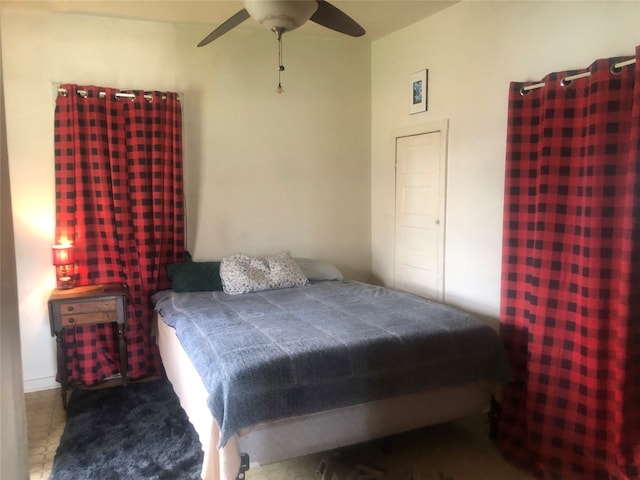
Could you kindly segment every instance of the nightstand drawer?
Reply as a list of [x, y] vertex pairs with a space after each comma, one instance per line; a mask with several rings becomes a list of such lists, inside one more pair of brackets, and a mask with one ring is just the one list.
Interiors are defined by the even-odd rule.
[[118, 319], [118, 314], [115, 310], [108, 312], [100, 312], [82, 313], [70, 315], [62, 315], [61, 319], [62, 327], [69, 327], [87, 324], [103, 323], [116, 322]]
[[116, 311], [116, 299], [111, 298], [101, 300], [81, 302], [68, 302], [60, 303], [60, 311], [62, 315], [74, 314], [92, 312]]

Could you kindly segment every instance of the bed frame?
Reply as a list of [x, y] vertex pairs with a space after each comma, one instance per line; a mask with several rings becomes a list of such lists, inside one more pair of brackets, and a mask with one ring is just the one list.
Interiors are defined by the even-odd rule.
[[481, 382], [437, 389], [422, 393], [398, 396], [393, 398], [264, 423], [242, 430], [231, 438], [223, 448], [217, 449], [219, 429], [207, 405], [207, 392], [201, 379], [180, 343], [173, 328], [167, 325], [158, 314], [156, 329], [158, 345], [166, 374], [199, 437], [204, 454], [201, 476], [203, 480], [242, 480], [251, 460], [251, 465], [260, 465], [350, 445], [407, 431], [475, 414], [488, 413], [496, 387], [488, 382]]

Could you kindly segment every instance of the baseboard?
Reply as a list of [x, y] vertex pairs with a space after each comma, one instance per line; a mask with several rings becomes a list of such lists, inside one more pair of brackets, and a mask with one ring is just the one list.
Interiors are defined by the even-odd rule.
[[60, 384], [56, 380], [54, 375], [50, 377], [44, 377], [35, 379], [27, 380], [23, 381], [24, 388], [24, 392], [27, 393], [45, 390], [54, 389], [60, 389]]

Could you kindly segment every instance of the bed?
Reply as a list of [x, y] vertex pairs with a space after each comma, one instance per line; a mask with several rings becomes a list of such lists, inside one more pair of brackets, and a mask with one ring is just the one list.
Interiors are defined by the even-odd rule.
[[[485, 411], [496, 388], [510, 377], [498, 333], [483, 322], [459, 310], [406, 293], [363, 283], [343, 280], [340, 275], [306, 273], [288, 286], [268, 280], [256, 286], [254, 277], [247, 283], [247, 262], [241, 265], [241, 289], [250, 284], [254, 290], [238, 292], [232, 288], [237, 269], [225, 268], [225, 259], [220, 266], [223, 289], [207, 290], [176, 288], [152, 296], [157, 312], [157, 341], [166, 374], [201, 441], [204, 457], [201, 475], [204, 480], [233, 480], [242, 476], [249, 458], [252, 464], [264, 464], [374, 439]], [[274, 271], [273, 265], [257, 263], [262, 274]]]

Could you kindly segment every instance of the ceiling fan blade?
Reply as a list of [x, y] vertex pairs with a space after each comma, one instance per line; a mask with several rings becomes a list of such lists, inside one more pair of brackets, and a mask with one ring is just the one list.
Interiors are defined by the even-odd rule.
[[310, 20], [316, 23], [328, 28], [344, 34], [356, 37], [362, 36], [366, 33], [363, 27], [362, 27], [356, 22], [342, 11], [325, 0], [317, 0], [318, 7], [315, 13], [310, 18]]
[[197, 46], [200, 47], [204, 46], [226, 33], [250, 17], [250, 16], [247, 10], [243, 8], [227, 20], [214, 30], [201, 41]]

